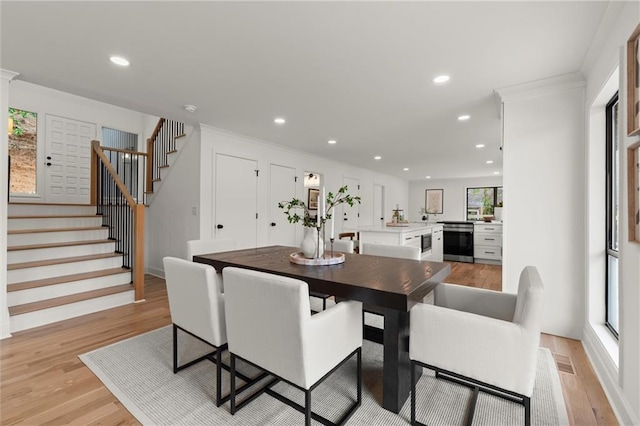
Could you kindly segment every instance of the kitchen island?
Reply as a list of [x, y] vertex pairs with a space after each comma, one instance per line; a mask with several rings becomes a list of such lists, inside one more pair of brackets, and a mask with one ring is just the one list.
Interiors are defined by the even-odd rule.
[[363, 227], [358, 229], [359, 235], [359, 244], [368, 243], [390, 245], [401, 245], [419, 247], [422, 251], [422, 260], [441, 262], [443, 261], [443, 228], [442, 224], [431, 222], [421, 222], [419, 223], [408, 223], [407, 226], [379, 226]]

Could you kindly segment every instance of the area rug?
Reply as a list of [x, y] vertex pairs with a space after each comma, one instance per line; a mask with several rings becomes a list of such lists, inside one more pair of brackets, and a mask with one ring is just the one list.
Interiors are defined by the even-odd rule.
[[[168, 326], [80, 355], [81, 359], [129, 411], [144, 425], [287, 425], [303, 424], [304, 419], [302, 414], [264, 393], [233, 416], [229, 412], [229, 403], [215, 407], [215, 364], [204, 361], [174, 375], [172, 371], [172, 329]], [[438, 380], [426, 369], [418, 384], [417, 402], [418, 420], [430, 425], [464, 425], [466, 408], [471, 395], [471, 389], [442, 380]], [[382, 382], [382, 346], [365, 340], [363, 344], [363, 395], [362, 405], [349, 421], [348, 425], [407, 425], [410, 421], [410, 401], [408, 400], [398, 415], [381, 408]], [[539, 352], [536, 382], [531, 404], [533, 425], [556, 425], [569, 424], [557, 370], [549, 350], [541, 348]], [[356, 365], [355, 359], [344, 365], [312, 393], [312, 410], [332, 420], [337, 420], [355, 398], [355, 375]], [[473, 425], [524, 425], [524, 409], [522, 405], [481, 393], [477, 405]], [[179, 334], [181, 362], [206, 352], [207, 348], [200, 342], [185, 334]], [[301, 392], [281, 382], [273, 389], [301, 403], [305, 400]], [[247, 366], [239, 364], [238, 369], [249, 376], [257, 373]], [[229, 375], [223, 372], [223, 393], [227, 392]]]

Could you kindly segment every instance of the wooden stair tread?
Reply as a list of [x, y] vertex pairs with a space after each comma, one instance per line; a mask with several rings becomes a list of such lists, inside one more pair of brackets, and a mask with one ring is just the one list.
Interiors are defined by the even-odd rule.
[[171, 150], [166, 152], [168, 153], [166, 154], [173, 154], [178, 152], [178, 150]]
[[174, 139], [178, 139], [186, 136], [186, 134], [184, 133], [176, 136], [174, 136]]
[[51, 259], [19, 263], [9, 264], [7, 266], [7, 270], [15, 270], [36, 267], [70, 263], [88, 260], [93, 260], [117, 257], [121, 257], [123, 255], [119, 253], [105, 253], [103, 254], [96, 254], [80, 256], [69, 257], [56, 259]]
[[130, 283], [116, 286], [65, 296], [14, 306], [9, 308], [9, 315], [18, 315], [36, 311], [60, 306], [68, 304], [119, 293], [131, 290], [134, 288], [133, 287]]
[[48, 286], [53, 285], [101, 277], [123, 273], [131, 273], [130, 269], [119, 267], [113, 268], [88, 272], [55, 277], [9, 284], [7, 286], [7, 290], [8, 292]]
[[22, 215], [8, 216], [8, 219], [43, 219], [56, 218], [54, 219], [61, 218], [101, 218], [103, 215], [91, 214], [86, 215]]
[[152, 182], [158, 182], [162, 180], [159, 178], [155, 178], [157, 179], [153, 179]]
[[9, 230], [7, 234], [25, 234], [34, 233], [57, 232], [80, 231], [108, 229], [102, 226], [98, 226], [96, 227], [78, 227], [56, 228], [42, 228], [38, 229], [18, 230]]
[[158, 168], [167, 168], [170, 166], [167, 164], [163, 165], [158, 166]]
[[56, 203], [34, 202], [15, 202], [11, 201], [8, 205], [30, 205], [49, 206], [47, 205], [54, 206], [77, 206], [94, 207], [97, 205], [93, 204], [71, 203]]
[[7, 247], [7, 251], [16, 251], [25, 250], [40, 249], [53, 248], [66, 247], [86, 245], [91, 245], [98, 244], [115, 242], [115, 240], [105, 239], [99, 240], [89, 240], [66, 242], [37, 244], [14, 246]]

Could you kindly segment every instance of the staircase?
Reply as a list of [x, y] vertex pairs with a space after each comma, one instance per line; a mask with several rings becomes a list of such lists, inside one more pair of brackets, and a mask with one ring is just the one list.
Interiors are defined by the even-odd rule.
[[8, 205], [7, 265], [7, 299], [11, 321], [11, 333], [74, 317], [134, 302], [131, 270], [123, 268], [122, 254], [115, 253], [115, 241], [108, 239], [109, 228], [102, 226], [102, 217], [96, 214], [96, 206], [22, 203], [12, 203]]

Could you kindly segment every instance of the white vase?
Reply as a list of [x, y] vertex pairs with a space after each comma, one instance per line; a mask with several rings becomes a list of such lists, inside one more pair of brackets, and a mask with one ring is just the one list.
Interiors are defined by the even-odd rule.
[[321, 237], [320, 239], [320, 253], [316, 256], [318, 249], [318, 234], [316, 229], [312, 228], [305, 228], [305, 235], [301, 244], [301, 248], [303, 255], [307, 258], [314, 258], [322, 256], [324, 249], [324, 245]]

